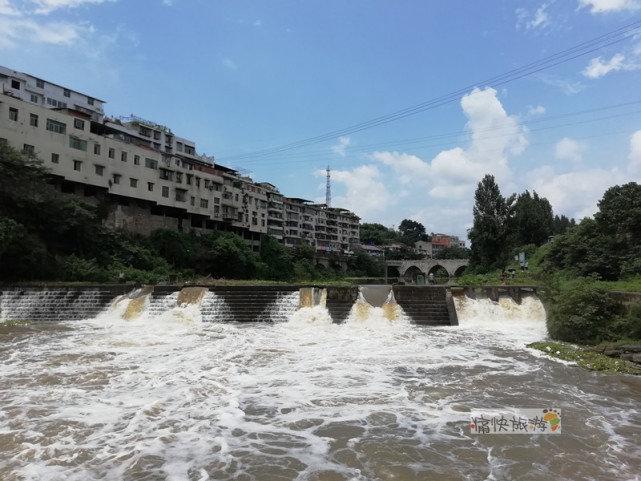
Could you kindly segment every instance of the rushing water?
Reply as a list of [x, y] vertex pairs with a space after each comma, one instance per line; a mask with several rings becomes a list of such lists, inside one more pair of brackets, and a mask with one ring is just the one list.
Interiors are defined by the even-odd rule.
[[[504, 298], [499, 305], [487, 300], [456, 299], [461, 325], [457, 327], [422, 327], [413, 325], [403, 316], [388, 322], [382, 309], [373, 309], [365, 320], [354, 313], [345, 324], [333, 324], [323, 307], [306, 308], [290, 314], [288, 322], [246, 324], [206, 322], [197, 306], [178, 306], [170, 296], [161, 301], [140, 303], [144, 312], [131, 321], [121, 319], [127, 305], [117, 305], [99, 317], [84, 321], [0, 327], [0, 477], [1, 481], [180, 480], [447, 480], [637, 480], [641, 471], [641, 383], [638, 378], [590, 373], [546, 358], [524, 347], [526, 343], [545, 337], [544, 313], [539, 302], [527, 297], [520, 307]], [[470, 409], [538, 408], [557, 407], [563, 410], [563, 435], [473, 436], [468, 428]], [[211, 296], [202, 301], [208, 311], [225, 308]], [[292, 307], [293, 298], [282, 298], [282, 305]]]

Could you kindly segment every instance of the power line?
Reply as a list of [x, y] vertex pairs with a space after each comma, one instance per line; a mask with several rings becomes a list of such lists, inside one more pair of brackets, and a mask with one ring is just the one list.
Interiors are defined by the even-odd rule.
[[[471, 130], [462, 130], [453, 132], [415, 138], [364, 145], [357, 148], [352, 148], [351, 152], [366, 152], [382, 147], [388, 147], [392, 146], [397, 148], [411, 145], [415, 147], [427, 148], [432, 147], [445, 147], [459, 141], [460, 136], [472, 134]], [[317, 151], [300, 154], [291, 154], [294, 160], [280, 158], [275, 159], [247, 161], [243, 164], [272, 165], [307, 162], [320, 158], [326, 158], [327, 151]], [[600, 121], [613, 119], [641, 113], [641, 109], [634, 111], [619, 113], [577, 121], [561, 123], [530, 129], [529, 132], [538, 132], [566, 127], [578, 126]], [[528, 122], [522, 122], [521, 125], [537, 124], [584, 114], [608, 110], [615, 108], [641, 104], [641, 100], [580, 111], [561, 114], [543, 119], [534, 119]], [[509, 132], [502, 135], [485, 136], [477, 138], [481, 140], [496, 139], [511, 136], [521, 131], [510, 126], [497, 127], [479, 130], [478, 133], [498, 132], [505, 131]], [[448, 138], [452, 139], [446, 142], [430, 142]]]
[[339, 136], [351, 134], [385, 124], [451, 103], [476, 86], [491, 87], [497, 87], [572, 60], [633, 37], [641, 27], [641, 19], [602, 35], [578, 44], [568, 49], [556, 53], [494, 77], [472, 84], [450, 93], [389, 114], [333, 131], [287, 144], [281, 145], [233, 156], [224, 157], [223, 160], [237, 160], [274, 154], [304, 147], [313, 144], [333, 139]]

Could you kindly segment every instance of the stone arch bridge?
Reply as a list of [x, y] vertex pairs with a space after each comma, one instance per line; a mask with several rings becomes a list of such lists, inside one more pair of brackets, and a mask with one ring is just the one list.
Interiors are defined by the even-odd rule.
[[454, 277], [462, 274], [469, 263], [469, 259], [422, 259], [418, 260], [387, 260], [386, 265], [388, 277], [397, 277], [401, 280], [411, 283], [416, 283], [419, 275], [423, 275], [426, 279], [431, 273], [437, 276], [439, 272], [445, 271], [449, 277]]

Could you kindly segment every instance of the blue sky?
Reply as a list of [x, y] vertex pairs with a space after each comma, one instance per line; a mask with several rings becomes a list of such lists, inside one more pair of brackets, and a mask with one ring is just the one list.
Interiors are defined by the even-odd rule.
[[[195, 140], [201, 152], [215, 155], [221, 163], [251, 170], [253, 178], [276, 183], [286, 195], [321, 200], [324, 196], [323, 167], [332, 165], [334, 205], [353, 209], [366, 220], [392, 225], [407, 217], [422, 221], [429, 231], [464, 234], [470, 223], [474, 187], [484, 173], [495, 173], [505, 194], [533, 188], [550, 199], [557, 213], [580, 217], [591, 214], [603, 191], [612, 184], [641, 179], [641, 104], [611, 106], [641, 100], [641, 35], [495, 89], [487, 88], [481, 81], [641, 19], [641, 0], [427, 1], [360, 1], [68, 0], [0, 0], [0, 64], [61, 83], [108, 101], [106, 111], [113, 115], [135, 114], [170, 126], [177, 134]], [[468, 86], [478, 85], [448, 105], [362, 132], [270, 156], [237, 157], [241, 155], [337, 130]], [[612, 108], [581, 114], [575, 113], [603, 107]]]

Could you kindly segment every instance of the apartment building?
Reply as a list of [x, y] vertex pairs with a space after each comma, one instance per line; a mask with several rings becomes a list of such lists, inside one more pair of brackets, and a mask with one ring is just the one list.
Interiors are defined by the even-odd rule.
[[71, 98], [70, 103], [37, 102], [30, 100], [32, 85], [41, 85], [38, 78], [4, 69], [0, 71], [0, 82], [4, 86], [0, 98], [0, 140], [42, 160], [60, 190], [84, 196], [90, 202], [109, 201], [110, 210], [106, 223], [112, 227], [145, 234], [160, 228], [201, 231], [226, 230], [237, 232], [257, 250], [262, 235], [267, 234], [290, 246], [305, 242], [321, 252], [350, 252], [350, 245], [358, 243], [359, 218], [351, 212], [283, 196], [275, 185], [266, 182], [258, 183], [234, 170], [216, 163], [214, 158], [197, 153], [195, 142], [174, 134], [170, 128], [135, 116], [115, 118], [104, 116], [103, 101], [71, 91], [70, 97], [65, 97], [66, 88], [44, 82], [44, 98]]
[[35, 105], [52, 108], [70, 108], [86, 114], [98, 122], [104, 116], [104, 101], [25, 73], [19, 72], [0, 66], [0, 86], [1, 92]]

